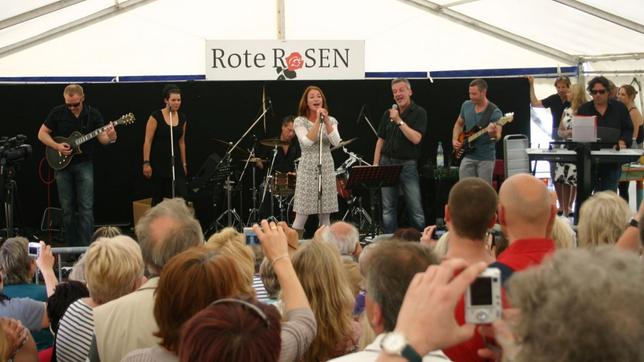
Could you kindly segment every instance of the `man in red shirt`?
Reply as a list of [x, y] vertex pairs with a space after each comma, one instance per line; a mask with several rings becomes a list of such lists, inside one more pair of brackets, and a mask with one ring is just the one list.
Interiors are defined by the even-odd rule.
[[[504, 284], [513, 273], [541, 263], [544, 257], [555, 251], [555, 245], [553, 240], [549, 238], [556, 213], [556, 209], [551, 201], [548, 190], [542, 181], [529, 174], [519, 174], [509, 177], [502, 185], [499, 192], [498, 221], [503, 233], [509, 242], [509, 247], [498, 256], [496, 261], [489, 266], [501, 269], [502, 279]], [[479, 349], [484, 348], [482, 337], [477, 332], [470, 340], [443, 351], [455, 362], [464, 361], [485, 361], [476, 354]], [[455, 316], [460, 326], [464, 324], [464, 303], [462, 298], [455, 310]]]

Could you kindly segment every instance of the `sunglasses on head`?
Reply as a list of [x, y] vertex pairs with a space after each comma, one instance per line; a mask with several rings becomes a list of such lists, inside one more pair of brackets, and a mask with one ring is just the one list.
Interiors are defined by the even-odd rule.
[[78, 102], [74, 103], [66, 103], [66, 107], [70, 109], [72, 108], [76, 108], [80, 106], [81, 102]]
[[218, 304], [229, 303], [239, 304], [248, 309], [254, 312], [262, 319], [264, 323], [267, 328], [271, 325], [266, 315], [260, 308], [253, 304], [240, 299], [230, 298], [222, 298], [211, 303], [210, 306], [214, 306]]
[[592, 95], [602, 94], [605, 94], [606, 93], [606, 89], [599, 89], [597, 90], [594, 89], [590, 90], [590, 92]]

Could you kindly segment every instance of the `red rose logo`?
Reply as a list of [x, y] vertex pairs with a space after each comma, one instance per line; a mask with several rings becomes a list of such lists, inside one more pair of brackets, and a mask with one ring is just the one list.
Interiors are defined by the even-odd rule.
[[286, 58], [287, 68], [290, 71], [294, 71], [298, 69], [302, 68], [303, 64], [302, 55], [298, 52], [293, 52]]

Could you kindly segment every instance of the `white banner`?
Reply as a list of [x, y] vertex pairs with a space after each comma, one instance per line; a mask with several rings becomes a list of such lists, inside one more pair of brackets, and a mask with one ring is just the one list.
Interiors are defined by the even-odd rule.
[[364, 79], [364, 41], [346, 40], [291, 40], [287, 41], [271, 40], [206, 40], [206, 80], [290, 80]]

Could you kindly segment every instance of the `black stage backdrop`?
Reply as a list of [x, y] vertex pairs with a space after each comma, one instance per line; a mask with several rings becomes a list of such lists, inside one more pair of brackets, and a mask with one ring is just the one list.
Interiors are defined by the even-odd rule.
[[[266, 134], [261, 123], [252, 132], [260, 139], [278, 134], [281, 117], [290, 114], [295, 114], [299, 100], [305, 87], [312, 84], [320, 86], [327, 98], [330, 112], [339, 122], [339, 130], [343, 139], [358, 137], [348, 148], [371, 163], [376, 137], [363, 119], [356, 121], [362, 106], [366, 104], [366, 114], [376, 128], [384, 111], [393, 104], [389, 80], [355, 80], [351, 81], [248, 81], [244, 82], [220, 81], [178, 82], [182, 92], [182, 111], [186, 113], [189, 120], [186, 139], [189, 174], [194, 175], [210, 154], [218, 150], [213, 138], [235, 142], [257, 117], [261, 109], [263, 87], [272, 101], [273, 110], [268, 113]], [[116, 144], [98, 148], [95, 157], [95, 215], [97, 224], [130, 224], [132, 219], [132, 201], [150, 196], [150, 186], [142, 175], [142, 146], [147, 119], [153, 110], [163, 107], [162, 90], [164, 83], [99, 83], [84, 85], [87, 104], [100, 110], [106, 121], [116, 119], [126, 112], [133, 112], [137, 119], [135, 124], [118, 127], [118, 140]], [[15, 225], [32, 228], [39, 226], [43, 211], [49, 205], [58, 206], [55, 183], [48, 185], [45, 181], [53, 179], [53, 173], [44, 161], [44, 147], [37, 139], [37, 131], [52, 107], [63, 102], [62, 95], [64, 84], [1, 84], [0, 89], [5, 106], [0, 135], [11, 137], [17, 134], [25, 134], [33, 148], [33, 155], [21, 164], [16, 176], [17, 188]], [[446, 153], [451, 151], [451, 132], [462, 102], [468, 98], [468, 79], [436, 80], [432, 82], [424, 80], [411, 80], [414, 100], [428, 111], [428, 129], [423, 140], [421, 164], [434, 163], [437, 143], [442, 140]], [[503, 135], [520, 133], [529, 135], [529, 103], [528, 82], [521, 78], [489, 79], [488, 98], [500, 107], [503, 113], [515, 112], [514, 122], [504, 127]], [[442, 215], [442, 208], [435, 206], [435, 196], [444, 201], [448, 192], [441, 190], [440, 195], [434, 195], [433, 181], [421, 180], [428, 223], [433, 223], [434, 218]], [[208, 226], [214, 215], [209, 197], [197, 211], [202, 223]], [[244, 202], [240, 213], [245, 221], [249, 206], [248, 191], [243, 191]], [[336, 150], [334, 156], [337, 167], [347, 156]], [[502, 159], [502, 142], [497, 145], [497, 157]], [[251, 140], [248, 136], [241, 144], [250, 149]], [[240, 202], [237, 196], [233, 205], [240, 211]]]

